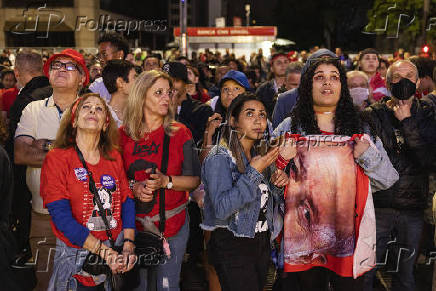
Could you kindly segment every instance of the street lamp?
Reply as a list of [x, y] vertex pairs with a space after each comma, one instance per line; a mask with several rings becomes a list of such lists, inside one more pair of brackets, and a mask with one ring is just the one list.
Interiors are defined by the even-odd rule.
[[180, 0], [180, 12], [179, 16], [180, 20], [180, 43], [181, 55], [183, 56], [187, 56], [188, 54], [188, 50], [187, 29], [187, 5], [186, 0]]
[[249, 26], [250, 24], [250, 4], [245, 4], [246, 18], [246, 26]]

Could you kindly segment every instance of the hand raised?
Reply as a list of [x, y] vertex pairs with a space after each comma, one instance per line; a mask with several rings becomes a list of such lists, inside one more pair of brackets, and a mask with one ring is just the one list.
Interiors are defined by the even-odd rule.
[[263, 156], [256, 156], [251, 159], [250, 165], [260, 173], [261, 173], [269, 166], [274, 162], [275, 162], [277, 158], [279, 153], [279, 148], [275, 147], [271, 149]]
[[395, 117], [400, 121], [404, 120], [406, 118], [411, 117], [411, 110], [412, 102], [408, 100], [399, 100], [399, 104], [394, 106], [393, 108]]
[[356, 137], [354, 140], [355, 142], [353, 154], [354, 158], [358, 158], [368, 149], [370, 145], [369, 141], [363, 138], [360, 138], [360, 139]]

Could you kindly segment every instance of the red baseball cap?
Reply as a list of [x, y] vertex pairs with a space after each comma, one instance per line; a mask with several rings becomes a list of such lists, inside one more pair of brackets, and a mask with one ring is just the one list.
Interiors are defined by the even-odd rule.
[[288, 58], [288, 55], [286, 53], [282, 52], [278, 52], [274, 53], [271, 57], [271, 59], [270, 63], [273, 64], [273, 63], [277, 58], [282, 56], [286, 58]]
[[76, 51], [76, 50], [68, 48], [59, 53], [55, 54], [54, 54], [48, 59], [44, 65], [43, 69], [46, 76], [49, 77], [49, 71], [51, 62], [60, 57], [67, 57], [73, 59], [82, 69], [82, 70], [85, 74], [86, 78], [84, 83], [83, 86], [86, 86], [89, 82], [89, 72], [87, 67], [86, 66], [85, 61], [83, 55]]

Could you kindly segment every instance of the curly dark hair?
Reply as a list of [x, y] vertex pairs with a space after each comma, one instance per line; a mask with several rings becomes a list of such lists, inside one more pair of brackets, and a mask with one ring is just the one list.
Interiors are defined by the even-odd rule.
[[98, 43], [99, 44], [106, 42], [110, 42], [112, 46], [113, 46], [119, 51], [123, 51], [124, 57], [123, 55], [124, 60], [127, 56], [129, 52], [129, 45], [126, 39], [120, 34], [112, 31], [107, 31], [109, 32], [104, 33], [99, 40]]
[[335, 123], [335, 134], [350, 136], [354, 134], [363, 133], [363, 125], [358, 111], [354, 106], [347, 84], [346, 72], [337, 59], [329, 58], [323, 58], [313, 63], [308, 69], [306, 73], [302, 75], [300, 85], [298, 89], [299, 97], [295, 106], [291, 113], [292, 123], [291, 131], [297, 133], [300, 127], [306, 134], [321, 134], [313, 107], [313, 100], [312, 91], [314, 74], [317, 68], [322, 64], [330, 64], [335, 66], [339, 71], [340, 75], [341, 89], [340, 98], [337, 104], [334, 121]]

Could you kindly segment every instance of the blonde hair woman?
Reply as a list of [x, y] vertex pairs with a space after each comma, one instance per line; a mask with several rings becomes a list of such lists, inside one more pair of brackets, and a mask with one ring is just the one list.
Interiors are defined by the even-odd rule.
[[[139, 231], [159, 231], [165, 238], [169, 245], [171, 255], [165, 263], [152, 268], [155, 272], [154, 279], [147, 277], [147, 269], [140, 269], [140, 283], [139, 290], [145, 290], [148, 284], [157, 284], [157, 290], [167, 289], [178, 290], [181, 265], [186, 246], [189, 231], [185, 208], [187, 201], [187, 192], [193, 191], [200, 184], [200, 166], [191, 133], [183, 124], [174, 121], [174, 114], [172, 110], [172, 100], [173, 92], [171, 78], [165, 73], [153, 70], [141, 74], [132, 86], [124, 116], [123, 125], [120, 129], [121, 140], [120, 145], [123, 152], [124, 166], [136, 201], [136, 226]], [[140, 221], [146, 221], [145, 217], [159, 219], [159, 203], [161, 198], [159, 192], [164, 194], [164, 206], [167, 220], [161, 225], [156, 220], [150, 229], [144, 226]], [[164, 143], [169, 145], [165, 151]], [[156, 173], [151, 173], [154, 168]]]

